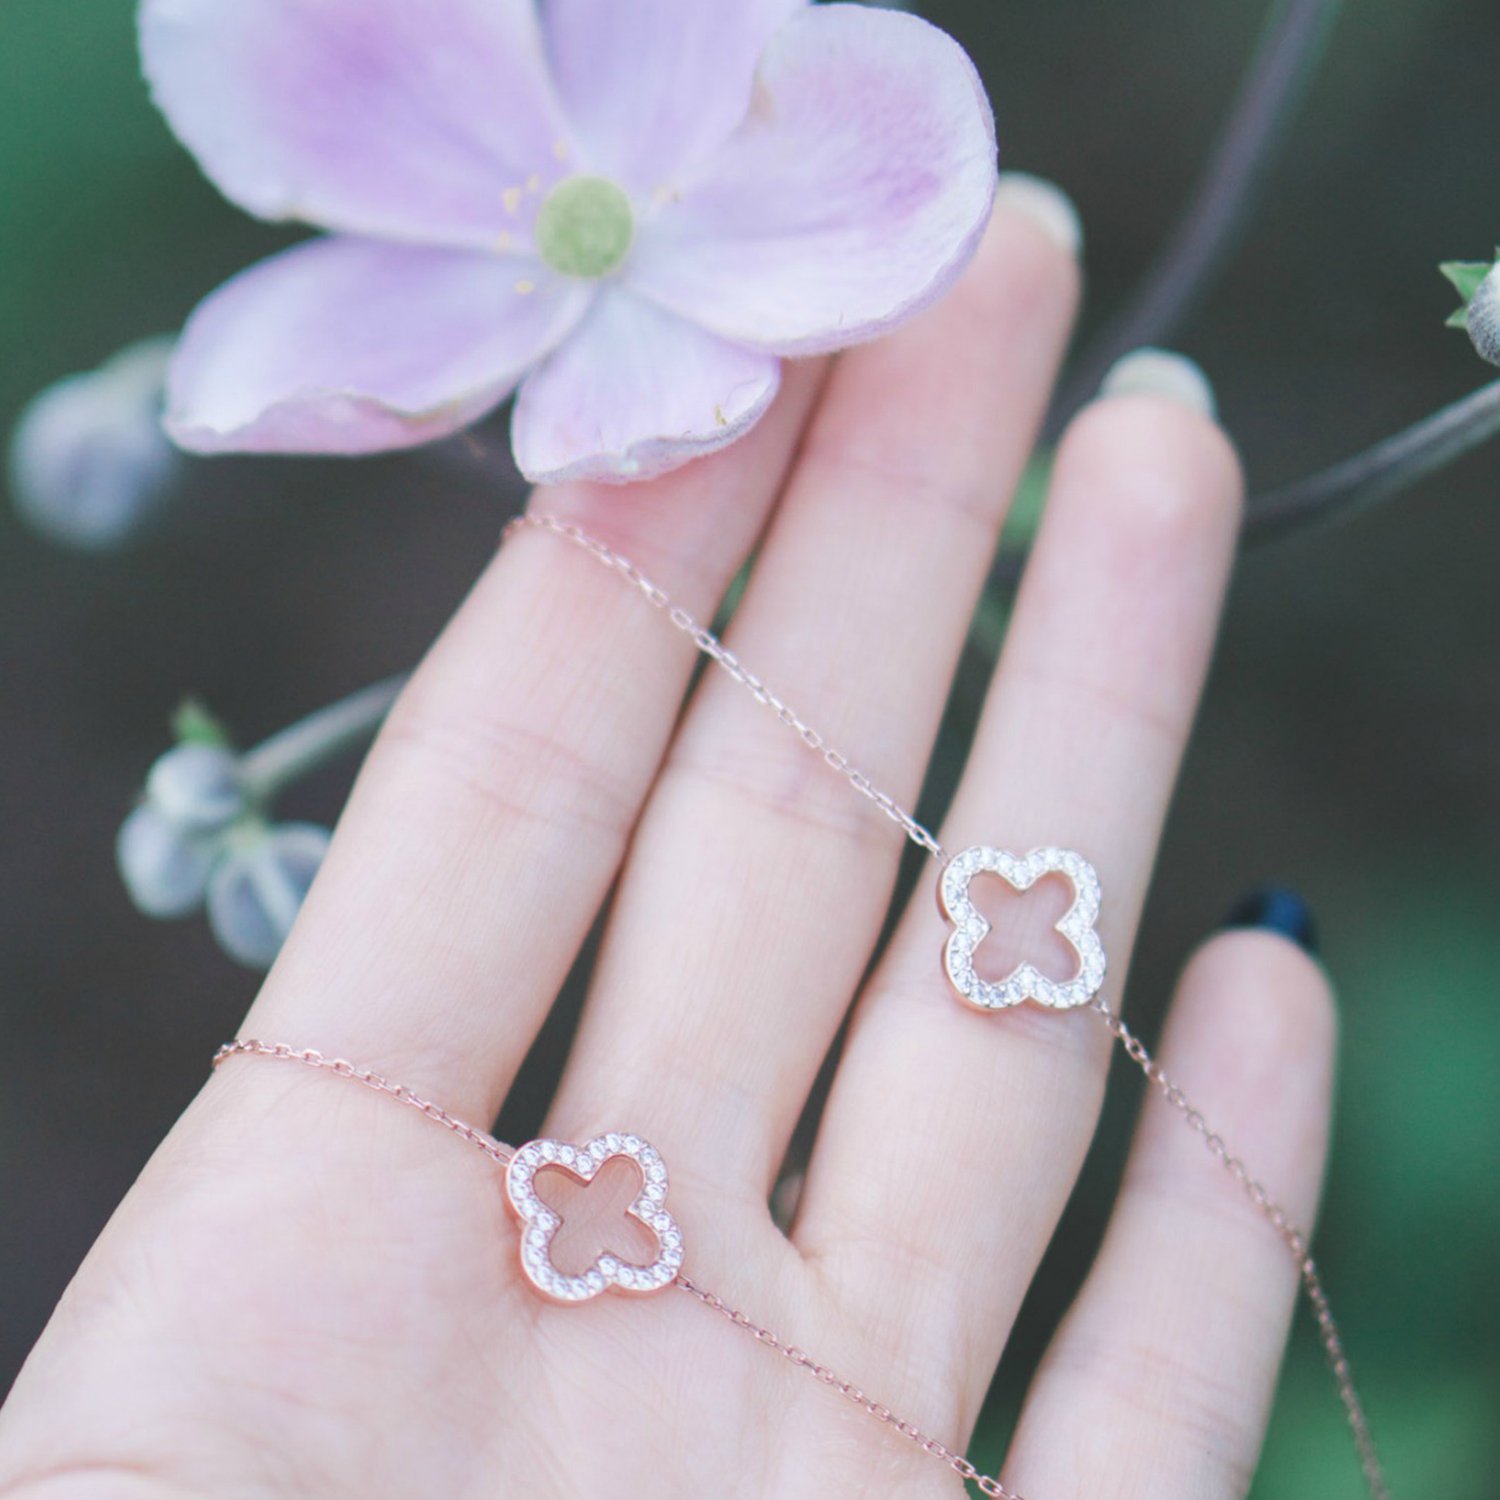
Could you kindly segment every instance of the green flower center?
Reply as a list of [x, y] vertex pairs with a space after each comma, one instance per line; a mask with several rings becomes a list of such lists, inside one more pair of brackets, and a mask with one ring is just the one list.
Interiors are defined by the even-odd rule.
[[633, 240], [634, 218], [629, 198], [621, 188], [606, 178], [578, 175], [564, 179], [554, 187], [540, 205], [534, 225], [535, 244], [543, 260], [556, 271], [567, 276], [595, 279], [609, 274], [623, 262]]

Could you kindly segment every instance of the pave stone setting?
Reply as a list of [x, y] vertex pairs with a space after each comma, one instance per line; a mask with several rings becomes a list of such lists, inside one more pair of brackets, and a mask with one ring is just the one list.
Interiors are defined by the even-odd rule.
[[[986, 1012], [1010, 1008], [1029, 1001], [1055, 1009], [1072, 1009], [1091, 1003], [1101, 988], [1106, 974], [1106, 958], [1096, 928], [1101, 899], [1100, 879], [1091, 864], [1073, 851], [1043, 847], [1021, 857], [992, 847], [978, 846], [958, 853], [943, 870], [939, 887], [941, 907], [954, 928], [944, 950], [944, 966], [948, 979], [962, 1001]], [[992, 928], [970, 898], [970, 885], [979, 874], [996, 874], [1020, 894], [1048, 875], [1060, 875], [1069, 882], [1074, 898], [1055, 928], [1074, 949], [1079, 965], [1073, 978], [1064, 982], [1054, 981], [1023, 961], [1002, 982], [983, 981], [974, 969], [974, 956]]]
[[[639, 1136], [609, 1132], [578, 1146], [550, 1139], [533, 1140], [517, 1150], [506, 1169], [505, 1188], [510, 1207], [520, 1222], [520, 1257], [522, 1272], [537, 1291], [554, 1302], [573, 1304], [587, 1301], [609, 1290], [638, 1295], [659, 1291], [675, 1281], [684, 1259], [681, 1231], [665, 1206], [668, 1184], [667, 1168], [659, 1153]], [[658, 1242], [658, 1255], [650, 1265], [632, 1264], [609, 1252], [600, 1254], [586, 1272], [571, 1276], [556, 1269], [550, 1250], [563, 1219], [536, 1194], [534, 1182], [538, 1171], [556, 1167], [587, 1185], [607, 1162], [619, 1158], [630, 1160], [640, 1172], [642, 1187], [627, 1212], [651, 1230]]]

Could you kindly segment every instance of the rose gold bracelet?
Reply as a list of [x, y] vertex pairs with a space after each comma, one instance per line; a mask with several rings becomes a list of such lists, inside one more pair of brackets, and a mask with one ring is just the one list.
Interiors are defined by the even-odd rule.
[[[480, 1151], [505, 1170], [504, 1193], [518, 1224], [519, 1270], [533, 1290], [555, 1304], [583, 1304], [608, 1291], [643, 1297], [673, 1287], [686, 1293], [940, 1462], [992, 1500], [1022, 1500], [993, 1477], [982, 1474], [961, 1454], [901, 1417], [857, 1386], [685, 1275], [682, 1232], [666, 1207], [669, 1171], [657, 1150], [635, 1134], [607, 1132], [579, 1145], [548, 1139], [534, 1140], [514, 1149], [374, 1071], [312, 1049], [245, 1038], [225, 1044], [212, 1056], [215, 1069], [231, 1057], [245, 1055], [298, 1063], [343, 1077], [409, 1106]], [[563, 1273], [552, 1261], [551, 1246], [562, 1224], [562, 1217], [536, 1194], [536, 1177], [554, 1171], [587, 1185], [608, 1162], [626, 1160], [639, 1175], [639, 1185], [627, 1212], [655, 1236], [658, 1252], [650, 1264], [634, 1263], [613, 1252], [602, 1252], [582, 1274]]]

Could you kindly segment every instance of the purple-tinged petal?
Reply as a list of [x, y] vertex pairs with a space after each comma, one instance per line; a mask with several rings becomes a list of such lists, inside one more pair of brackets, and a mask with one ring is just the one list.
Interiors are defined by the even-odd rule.
[[529, 367], [548, 353], [578, 323], [594, 293], [590, 286], [558, 278], [526, 259], [335, 237], [311, 241], [252, 267], [216, 291], [193, 313], [178, 347], [168, 382], [167, 430], [181, 446], [201, 452], [361, 453], [412, 446], [459, 430], [501, 402]]
[[968, 262], [987, 223], [997, 181], [993, 118], [976, 70], [956, 41], [910, 14], [838, 3], [810, 8], [778, 30], [761, 61], [751, 112], [735, 135], [699, 169], [680, 196], [642, 226], [627, 274], [635, 290], [730, 339], [779, 353], [800, 355], [840, 347], [874, 336], [942, 294]]
[[513, 445], [518, 466], [533, 483], [584, 479], [621, 483], [653, 477], [733, 442], [757, 422], [777, 393], [780, 371], [778, 359], [732, 345], [616, 287], [603, 292], [580, 328], [522, 385], [513, 417]]
[[154, 97], [173, 129], [224, 194], [251, 212], [269, 219], [299, 219], [333, 229], [423, 243], [490, 247], [518, 230], [529, 179], [555, 168], [563, 133], [532, 0], [143, 0], [139, 17], [142, 58]]
[[610, 176], [640, 195], [671, 188], [673, 173], [698, 161], [724, 141], [744, 117], [750, 103], [756, 65], [771, 35], [791, 16], [804, 9], [809, 0], [545, 0], [544, 29], [558, 91], [582, 153], [581, 169]]

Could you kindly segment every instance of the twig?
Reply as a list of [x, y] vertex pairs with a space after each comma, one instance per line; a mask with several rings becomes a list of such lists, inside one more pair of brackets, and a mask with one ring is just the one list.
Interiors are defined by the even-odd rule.
[[267, 805], [282, 789], [341, 754], [368, 740], [384, 719], [406, 679], [404, 675], [387, 679], [319, 710], [248, 751], [241, 758], [240, 775], [248, 797]]
[[1054, 438], [1072, 415], [1093, 397], [1107, 372], [1125, 353], [1166, 340], [1213, 284], [1255, 200], [1258, 189], [1323, 54], [1341, 0], [1276, 0], [1223, 132], [1167, 244], [1128, 305], [1104, 327], [1079, 358], [1047, 425]]
[[1500, 381], [1494, 382], [1355, 456], [1318, 473], [1271, 490], [1254, 498], [1247, 507], [1243, 536], [1248, 543], [1271, 540], [1306, 527], [1323, 524], [1370, 507], [1406, 489], [1500, 434]]

